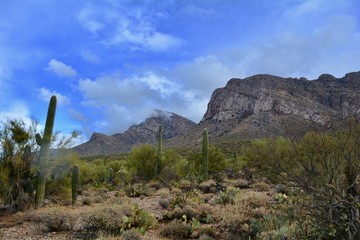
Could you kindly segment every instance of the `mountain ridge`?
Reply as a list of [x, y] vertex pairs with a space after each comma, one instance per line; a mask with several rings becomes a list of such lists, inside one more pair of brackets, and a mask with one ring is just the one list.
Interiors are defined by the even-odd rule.
[[[215, 89], [209, 101], [207, 109], [201, 121], [197, 124], [189, 120], [184, 120], [180, 125], [169, 127], [164, 132], [164, 145], [168, 147], [194, 146], [200, 143], [203, 129], [208, 128], [210, 142], [241, 140], [277, 136], [284, 136], [299, 137], [310, 131], [322, 131], [330, 121], [342, 119], [347, 116], [360, 116], [360, 72], [350, 72], [341, 78], [337, 78], [329, 74], [322, 74], [317, 79], [311, 80], [304, 78], [287, 78], [266, 74], [259, 74], [242, 79], [238, 78], [231, 78], [224, 87]], [[100, 144], [96, 137], [104, 137], [102, 141], [104, 146], [102, 152], [108, 151], [110, 154], [108, 143], [113, 140], [115, 145], [120, 146], [122, 152], [130, 151], [131, 147], [141, 143], [155, 143], [159, 122], [156, 117], [150, 117], [140, 124], [131, 127], [123, 133], [106, 137], [98, 134], [89, 142], [93, 141], [95, 145]], [[173, 113], [156, 110], [162, 123], [166, 125], [166, 120], [174, 116], [182, 117]], [[175, 129], [183, 125], [180, 131]]]
[[132, 125], [131, 127], [122, 133], [117, 133], [109, 136], [101, 133], [93, 133], [89, 141], [73, 148], [77, 152], [82, 156], [86, 156], [108, 154], [116, 154], [129, 152], [132, 147], [144, 143], [152, 144], [157, 142], [157, 134], [160, 123], [162, 125], [163, 137], [164, 140], [180, 135], [192, 128], [196, 124], [192, 121], [174, 113], [157, 109], [155, 109], [153, 113], [141, 123]]

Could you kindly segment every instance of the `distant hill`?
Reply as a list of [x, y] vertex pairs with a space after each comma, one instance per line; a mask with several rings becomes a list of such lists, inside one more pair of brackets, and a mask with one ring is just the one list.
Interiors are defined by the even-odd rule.
[[122, 133], [117, 133], [110, 136], [99, 133], [93, 133], [89, 141], [73, 148], [76, 151], [82, 156], [89, 156], [105, 154], [110, 154], [125, 153], [130, 151], [132, 147], [144, 143], [157, 143], [157, 134], [160, 123], [162, 125], [163, 133], [163, 139], [165, 140], [185, 133], [190, 129], [197, 125], [192, 121], [174, 113], [159, 110], [155, 110], [153, 114], [142, 123], [131, 126], [129, 129]]

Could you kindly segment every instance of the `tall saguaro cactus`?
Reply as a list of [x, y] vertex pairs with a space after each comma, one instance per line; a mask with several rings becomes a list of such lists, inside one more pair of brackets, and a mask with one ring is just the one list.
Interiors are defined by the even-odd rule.
[[202, 156], [203, 178], [204, 180], [208, 180], [208, 146], [208, 132], [206, 128], [203, 131], [203, 135], [202, 152]]
[[158, 144], [157, 155], [157, 159], [156, 174], [159, 175], [162, 169], [162, 125], [159, 125], [158, 136]]
[[37, 143], [41, 146], [38, 163], [37, 179], [36, 188], [36, 192], [35, 207], [37, 208], [43, 206], [45, 196], [45, 192], [46, 178], [48, 164], [50, 153], [50, 145], [52, 136], [54, 121], [55, 120], [56, 106], [57, 101], [56, 96], [52, 96], [50, 100], [47, 116], [45, 128], [43, 138], [38, 133], [36, 136]]
[[72, 205], [74, 205], [76, 203], [78, 194], [78, 185], [80, 181], [79, 174], [79, 167], [76, 165], [74, 165], [72, 171]]

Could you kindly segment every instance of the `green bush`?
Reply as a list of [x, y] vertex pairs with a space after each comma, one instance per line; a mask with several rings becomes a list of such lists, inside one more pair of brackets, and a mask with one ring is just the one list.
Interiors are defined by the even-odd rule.
[[[208, 155], [208, 170], [210, 175], [219, 174], [217, 173], [221, 172], [226, 169], [226, 165], [225, 156], [219, 149], [214, 147], [215, 146], [209, 146]], [[199, 152], [191, 151], [187, 156], [187, 161], [188, 159], [190, 165], [193, 170], [189, 172], [191, 173], [195, 172], [199, 177], [202, 170], [202, 154]]]
[[134, 147], [132, 149], [129, 154], [129, 157], [127, 162], [127, 166], [132, 174], [133, 172], [134, 177], [147, 181], [153, 179], [156, 175], [156, 170], [157, 154], [155, 149], [153, 146], [146, 144], [142, 144], [142, 145]]
[[[359, 211], [358, 207], [360, 203], [359, 197], [360, 193], [358, 179], [360, 172], [360, 124], [358, 119], [349, 118], [340, 122], [329, 124], [330, 128], [327, 132], [319, 133], [307, 133], [302, 139], [295, 141], [283, 138], [258, 140], [252, 142], [252, 144], [244, 149], [244, 156], [249, 166], [256, 169], [258, 173], [275, 182], [300, 188], [306, 195], [299, 204], [294, 203], [296, 209], [304, 209], [314, 218], [310, 221], [316, 222], [312, 231], [307, 231], [302, 234], [308, 238], [333, 239], [360, 239], [360, 222], [358, 221]], [[298, 216], [300, 221], [305, 216]]]

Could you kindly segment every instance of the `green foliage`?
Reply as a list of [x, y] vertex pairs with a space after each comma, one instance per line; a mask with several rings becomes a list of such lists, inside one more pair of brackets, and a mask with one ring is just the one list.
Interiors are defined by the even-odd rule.
[[[36, 192], [36, 196], [35, 205], [38, 209], [38, 207], [42, 207], [45, 197], [45, 189], [47, 173], [49, 157], [50, 153], [50, 146], [52, 135], [54, 122], [55, 118], [56, 108], [56, 102], [57, 104], [56, 96], [52, 96], [50, 100], [45, 127], [44, 134], [41, 140], [41, 145], [38, 166], [37, 175]], [[40, 142], [39, 136], [36, 139]]]
[[[209, 146], [208, 155], [208, 171], [210, 174], [216, 174], [226, 169], [225, 155], [218, 149], [213, 146]], [[197, 152], [193, 151], [189, 153], [188, 152], [187, 159], [189, 163], [188, 174], [199, 174], [201, 175], [203, 167], [202, 162], [202, 154], [201, 154]]]
[[142, 144], [142, 145], [134, 147], [132, 149], [129, 154], [129, 158], [127, 164], [128, 169], [133, 173], [134, 177], [147, 181], [152, 179], [156, 177], [157, 155], [155, 149], [153, 146], [146, 144]]
[[208, 150], [209, 146], [208, 139], [208, 134], [207, 129], [204, 129], [203, 132], [202, 152], [202, 172], [203, 180], [208, 180], [209, 176], [209, 154]]
[[158, 136], [158, 142], [157, 157], [156, 170], [156, 174], [159, 176], [162, 170], [162, 164], [163, 166], [162, 160], [163, 162], [162, 155], [162, 125], [159, 125]]
[[22, 210], [28, 208], [30, 205], [33, 188], [32, 180], [34, 172], [31, 166], [35, 158], [34, 152], [36, 151], [34, 136], [34, 132], [37, 124], [34, 120], [31, 125], [27, 127], [23, 121], [19, 120], [9, 120], [3, 123], [0, 132], [0, 197], [4, 203], [12, 207], [17, 210]]
[[162, 163], [162, 171], [160, 177], [160, 178], [164, 183], [168, 183], [173, 180], [178, 180], [182, 178], [187, 175], [188, 171], [187, 168], [186, 170], [188, 164], [187, 160], [182, 157], [176, 150], [172, 149], [168, 149], [163, 152]]
[[231, 189], [223, 191], [219, 191], [215, 199], [215, 203], [220, 204], [224, 204], [222, 205], [229, 204], [233, 204], [235, 203], [235, 199], [236, 195], [240, 192], [240, 190], [236, 188], [232, 188], [234, 189]]
[[147, 185], [143, 183], [138, 183], [140, 184], [134, 184], [126, 186], [124, 190], [126, 195], [129, 197], [133, 197], [148, 196], [152, 193], [152, 189], [150, 189]]
[[360, 193], [359, 188], [358, 177], [360, 173], [360, 127], [359, 120], [352, 118], [348, 118], [339, 123], [333, 125], [331, 129], [325, 133], [307, 133], [304, 138], [296, 142], [283, 138], [259, 140], [254, 142], [244, 150], [246, 160], [249, 166], [256, 168], [260, 174], [274, 181], [300, 188], [309, 196], [299, 205], [295, 206], [300, 209], [305, 206], [307, 210], [311, 209], [311, 215], [316, 223], [316, 229], [311, 232], [310, 238], [343, 239], [355, 239], [360, 238], [360, 224], [358, 220], [360, 201], [358, 197]]

